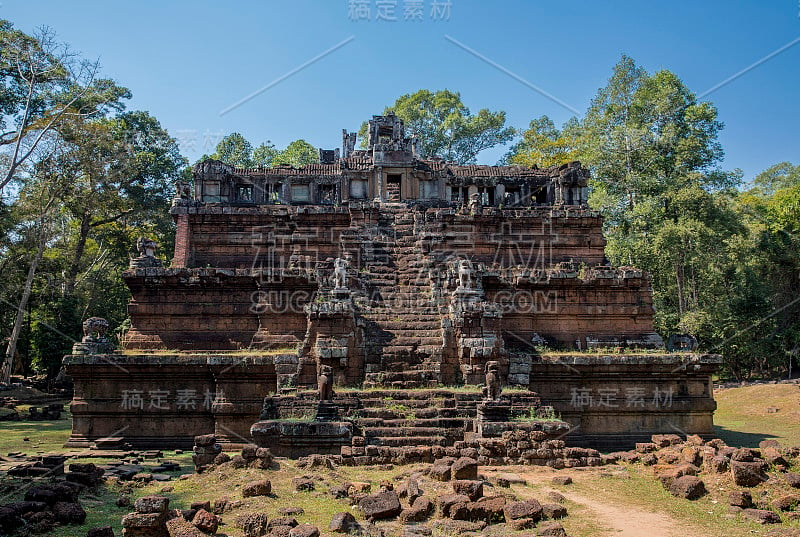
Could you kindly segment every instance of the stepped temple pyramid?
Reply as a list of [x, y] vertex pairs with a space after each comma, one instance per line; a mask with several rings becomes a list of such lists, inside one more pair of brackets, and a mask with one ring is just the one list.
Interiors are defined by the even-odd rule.
[[613, 448], [627, 446], [661, 432], [713, 435], [712, 375], [720, 363], [719, 356], [667, 351], [653, 328], [652, 292], [648, 275], [635, 267], [612, 267], [605, 256], [601, 216], [587, 207], [587, 171], [577, 162], [544, 169], [511, 166], [459, 165], [418, 155], [416, 139], [405, 135], [403, 121], [391, 114], [370, 119], [366, 149], [356, 149], [356, 133], [343, 132], [341, 150], [320, 150], [320, 164], [241, 169], [210, 159], [195, 165], [193, 185], [180, 183], [171, 210], [177, 226], [174, 255], [168, 267], [154, 255], [156, 244], [144, 239], [123, 278], [133, 294], [129, 306], [131, 325], [118, 351], [87, 337], [64, 362], [75, 384], [71, 446], [189, 447], [195, 435], [213, 433], [222, 444], [261, 444], [280, 454], [336, 453], [347, 459], [386, 457], [402, 448], [463, 445], [478, 438], [504, 438], [513, 430], [538, 430], [576, 447]]

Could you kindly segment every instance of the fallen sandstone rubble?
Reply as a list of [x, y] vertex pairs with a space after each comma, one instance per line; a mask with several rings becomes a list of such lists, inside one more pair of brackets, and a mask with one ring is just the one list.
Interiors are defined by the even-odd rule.
[[730, 490], [727, 497], [730, 514], [750, 519], [762, 524], [778, 524], [800, 519], [800, 475], [789, 470], [800, 461], [800, 447], [783, 448], [776, 440], [763, 440], [757, 449], [745, 447], [737, 448], [728, 446], [720, 439], [705, 441], [697, 435], [689, 435], [685, 440], [674, 434], [652, 436], [651, 442], [637, 444], [634, 450], [603, 455], [604, 463], [620, 463], [641, 464], [652, 468], [652, 474], [672, 495], [689, 500], [695, 500], [710, 493], [707, 483], [712, 483], [716, 490]]
[[365, 445], [366, 441], [363, 437], [353, 437], [352, 446], [342, 446], [341, 451], [341, 464], [351, 466], [393, 464], [431, 463], [444, 457], [470, 457], [476, 459], [480, 465], [530, 465], [547, 466], [557, 469], [590, 466], [599, 466], [604, 463], [598, 450], [566, 446], [562, 439], [553, 439], [544, 431], [509, 430], [503, 432], [500, 438], [482, 438], [470, 441], [456, 441], [452, 447], [432, 446], [402, 447]]
[[[197, 436], [193, 458], [198, 474], [214, 471], [229, 474], [239, 469], [262, 470], [224, 496], [211, 500], [193, 502], [188, 509], [170, 509], [170, 499], [156, 494], [132, 500], [132, 488], [147, 482], [131, 477], [116, 501], [118, 506], [132, 506], [134, 510], [122, 518], [123, 537], [197, 537], [226, 535], [225, 527], [235, 528], [246, 537], [317, 537], [323, 533], [383, 537], [386, 531], [407, 537], [501, 534], [514, 530], [520, 536], [567, 536], [562, 520], [569, 519], [564, 496], [553, 490], [538, 498], [518, 497], [510, 487], [526, 482], [515, 474], [481, 474], [481, 465], [536, 464], [556, 469], [606, 465], [636, 465], [648, 468], [654, 478], [675, 497], [693, 501], [708, 495], [728, 503], [729, 515], [763, 524], [778, 524], [800, 519], [800, 474], [792, 471], [800, 461], [800, 448], [785, 448], [770, 440], [762, 442], [758, 449], [729, 447], [719, 439], [705, 441], [698, 436], [654, 435], [651, 441], [637, 444], [634, 450], [600, 455], [596, 450], [566, 447], [562, 441], [542, 438], [534, 432], [514, 431], [494, 439], [461, 443], [451, 448], [402, 448], [407, 453], [424, 451], [426, 463], [379, 483], [337, 481], [337, 467], [354, 462], [345, 456], [313, 455], [298, 460], [296, 465], [309, 473], [291, 478], [292, 494], [323, 495], [342, 502], [342, 509], [331, 518], [327, 528], [301, 523], [304, 510], [284, 504], [275, 514], [248, 511], [248, 498], [266, 497], [279, 500], [269, 476], [278, 466], [268, 449], [247, 445], [237, 454], [222, 453], [214, 435]], [[54, 483], [39, 483], [26, 492], [24, 500], [0, 506], [0, 536], [22, 529], [27, 533], [46, 534], [59, 524], [82, 524], [87, 516], [77, 497], [83, 489], [97, 486], [109, 477], [123, 483], [122, 477], [92, 463], [70, 465]], [[114, 537], [111, 527], [98, 527], [89, 531], [88, 537]], [[551, 478], [554, 485], [570, 486], [573, 476], [560, 472]], [[395, 466], [378, 455], [376, 469], [391, 470]], [[52, 466], [57, 459], [37, 461]], [[319, 469], [331, 471], [321, 478]]]

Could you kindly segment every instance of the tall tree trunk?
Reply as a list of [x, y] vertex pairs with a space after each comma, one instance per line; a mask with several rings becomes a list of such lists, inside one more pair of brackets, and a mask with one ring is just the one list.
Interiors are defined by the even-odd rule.
[[12, 373], [17, 346], [25, 316], [28, 303], [32, 290], [32, 285], [38, 266], [42, 259], [46, 241], [45, 224], [43, 217], [40, 223], [37, 251], [32, 261], [27, 274], [23, 291], [17, 310], [14, 326], [9, 341], [3, 366], [0, 370], [2, 371], [2, 382], [8, 385]]
[[674, 266], [676, 278], [678, 301], [679, 318], [683, 317], [685, 311], [684, 292], [684, 279], [683, 268], [680, 262], [675, 262]]
[[72, 261], [66, 275], [65, 282], [65, 296], [70, 296], [74, 293], [77, 277], [80, 270], [80, 263], [83, 257], [88, 236], [90, 229], [91, 214], [86, 209], [81, 216], [79, 235], [73, 255]]

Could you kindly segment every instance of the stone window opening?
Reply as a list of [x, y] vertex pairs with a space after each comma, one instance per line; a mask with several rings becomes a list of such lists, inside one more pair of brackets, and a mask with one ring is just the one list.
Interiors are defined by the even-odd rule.
[[267, 187], [267, 203], [272, 204], [278, 204], [282, 203], [282, 183], [278, 182], [274, 183], [269, 183]]
[[387, 195], [388, 201], [401, 201], [401, 186], [402, 176], [399, 174], [387, 174]]
[[237, 185], [236, 190], [236, 200], [243, 202], [253, 202], [253, 185]]
[[547, 205], [547, 190], [543, 185], [533, 192], [532, 197], [535, 203], [541, 205]]
[[381, 144], [389, 144], [392, 142], [393, 132], [393, 126], [380, 126], [378, 130], [378, 142]]
[[483, 332], [481, 324], [481, 319], [477, 318], [465, 318], [461, 331], [462, 333], [462, 337], [472, 338], [477, 337], [483, 337]]
[[495, 196], [494, 187], [478, 187], [479, 200], [482, 206], [494, 206]]
[[521, 192], [519, 188], [512, 188], [506, 187], [505, 198], [504, 205], [512, 207], [519, 205], [521, 200]]
[[323, 184], [325, 185], [319, 185], [318, 190], [318, 195], [319, 203], [323, 205], [333, 205], [335, 202], [335, 185]]
[[309, 185], [305, 184], [301, 184], [297, 185], [292, 185], [291, 196], [292, 194], [292, 202], [299, 203], [305, 203], [309, 202]]
[[464, 203], [464, 201], [468, 199], [469, 195], [469, 187], [464, 187], [452, 186], [451, 201], [457, 203]]

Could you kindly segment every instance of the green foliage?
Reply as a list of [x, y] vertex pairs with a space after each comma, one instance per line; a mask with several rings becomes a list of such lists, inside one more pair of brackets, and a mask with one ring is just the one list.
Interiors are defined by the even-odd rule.
[[[124, 112], [123, 100], [130, 97], [130, 91], [98, 76], [97, 65], [88, 63], [56, 42], [47, 30], [31, 36], [17, 32], [6, 21], [0, 21], [0, 111], [6, 127], [0, 141], [0, 150], [6, 170], [0, 178], [0, 188], [13, 181], [0, 206], [0, 268], [5, 276], [0, 296], [0, 336], [11, 343], [4, 349], [7, 361], [31, 366], [51, 376], [58, 372], [63, 355], [68, 353], [73, 342], [80, 339], [82, 319], [94, 315], [106, 317], [113, 328], [125, 323], [129, 295], [121, 277], [140, 235], [150, 236], [161, 244], [162, 252], [171, 251], [175, 228], [168, 211], [176, 180], [185, 176], [187, 161], [180, 154], [177, 144], [153, 117], [142, 111]], [[24, 93], [31, 96], [30, 102], [19, 97]]]
[[211, 158], [219, 160], [233, 166], [240, 168], [248, 168], [253, 166], [253, 154], [252, 144], [243, 137], [240, 133], [234, 132], [224, 137], [217, 145], [214, 152], [211, 156]]
[[551, 119], [546, 115], [531, 121], [528, 129], [522, 133], [523, 138], [511, 147], [504, 159], [504, 163], [530, 167], [539, 166], [543, 167], [556, 166], [576, 160], [578, 156], [578, 141], [580, 126], [576, 118], [571, 118], [564, 126], [562, 130], [557, 129]]
[[14, 29], [12, 23], [0, 19], [0, 133], [0, 148], [5, 149], [2, 161], [4, 169], [0, 177], [0, 192], [13, 181], [21, 180], [20, 174], [41, 149], [48, 150], [47, 144], [53, 139], [48, 134], [60, 134], [63, 125], [79, 120], [96, 119], [124, 109], [123, 100], [131, 97], [130, 91], [111, 80], [98, 77], [98, 65], [82, 59], [56, 40], [51, 30], [44, 28], [31, 35]]
[[279, 152], [271, 142], [268, 141], [260, 145], [254, 149], [252, 159], [253, 165], [257, 167], [269, 167], [273, 165], [273, 162], [276, 156]]
[[260, 145], [253, 151], [251, 143], [238, 133], [232, 133], [221, 140], [215, 151], [210, 157], [234, 166], [243, 168], [256, 167], [287, 166], [300, 167], [305, 165], [319, 162], [318, 149], [303, 139], [293, 141], [284, 150], [279, 150], [269, 141]]
[[35, 308], [31, 314], [31, 341], [33, 365], [37, 370], [45, 372], [52, 377], [58, 373], [63, 356], [70, 353], [73, 342], [80, 341], [82, 333], [79, 300], [74, 296], [58, 297], [52, 302], [46, 302]]
[[[713, 104], [699, 101], [674, 73], [664, 70], [651, 75], [624, 56], [615, 68], [606, 86], [598, 91], [573, 140], [578, 156], [592, 170], [590, 205], [604, 212], [608, 244], [605, 252], [614, 264], [633, 264], [651, 273], [657, 330], [663, 334], [687, 332], [697, 335], [703, 350], [723, 353], [727, 373], [739, 378], [785, 370], [788, 356], [798, 347], [798, 309], [790, 304], [798, 294], [786, 284], [800, 278], [796, 232], [800, 214], [798, 168], [788, 163], [777, 164], [758, 176], [749, 191], [740, 192], [741, 172], [726, 172], [717, 167], [724, 154], [717, 137], [722, 127]], [[559, 133], [544, 121], [537, 123], [537, 135], [551, 142]]]
[[[460, 93], [446, 90], [435, 91], [420, 90], [412, 94], [405, 94], [398, 98], [392, 106], [384, 108], [384, 115], [392, 111], [405, 122], [406, 134], [415, 136], [419, 139], [421, 152], [423, 157], [439, 156], [446, 160], [462, 164], [475, 163], [478, 154], [482, 151], [510, 141], [516, 132], [513, 128], [505, 126], [505, 111], [492, 112], [483, 108], [473, 115], [469, 109], [462, 103]], [[362, 147], [366, 147], [368, 123], [364, 122], [359, 131]]]
[[300, 167], [305, 165], [319, 162], [319, 152], [315, 147], [303, 139], [292, 141], [284, 150], [278, 152], [273, 158], [273, 165], [289, 165], [295, 167]]

